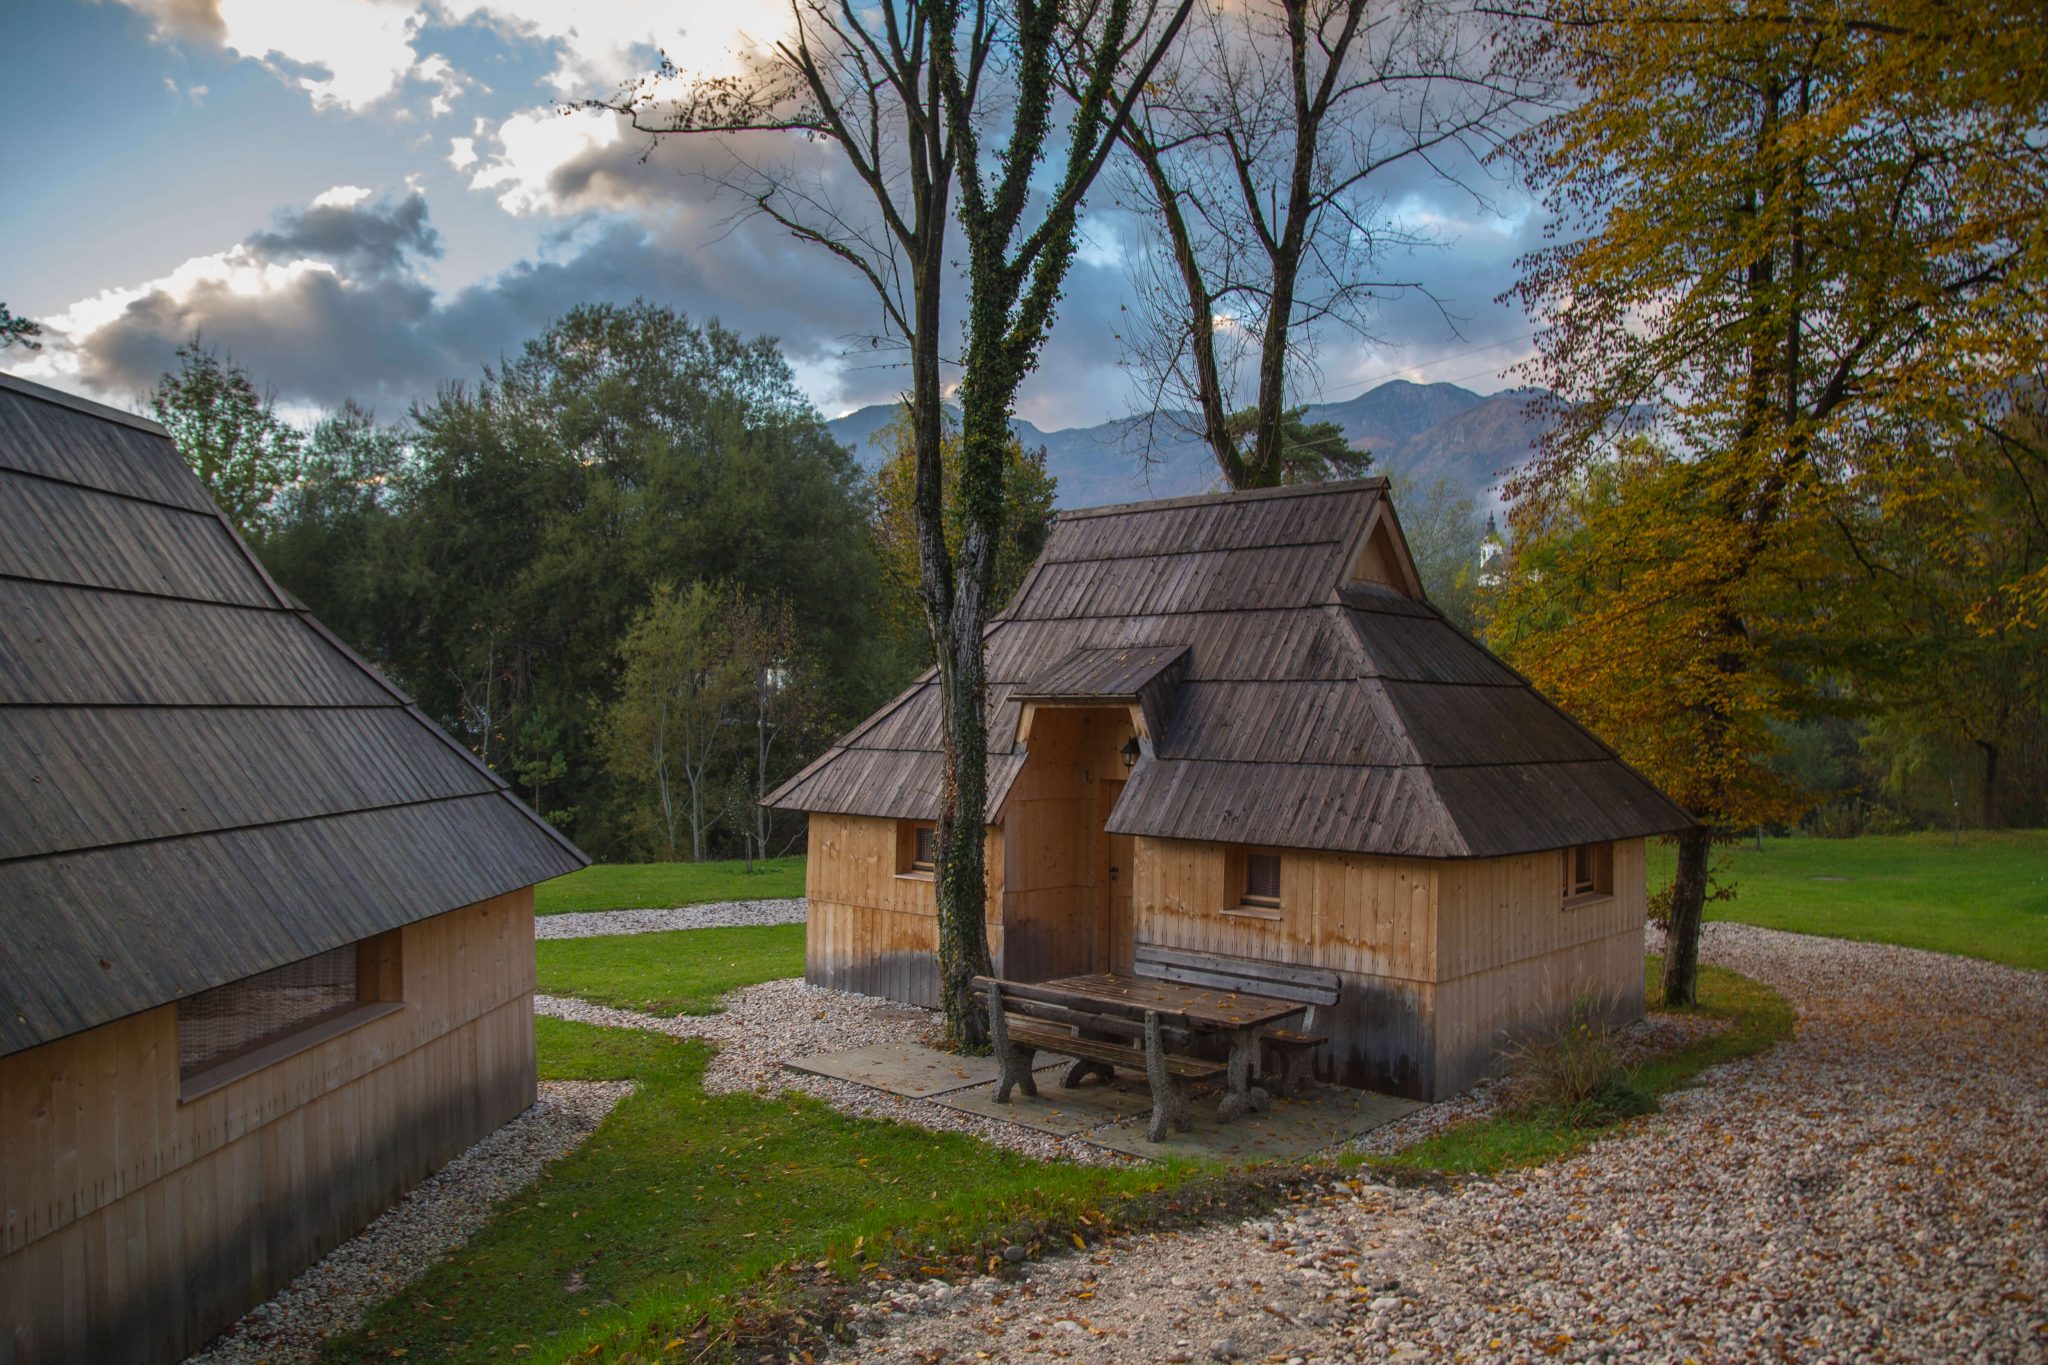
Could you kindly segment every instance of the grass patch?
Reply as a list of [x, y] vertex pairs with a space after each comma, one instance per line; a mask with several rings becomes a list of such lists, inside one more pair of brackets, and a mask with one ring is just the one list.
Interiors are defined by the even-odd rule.
[[328, 1346], [327, 1360], [554, 1361], [593, 1350], [606, 1359], [636, 1349], [642, 1359], [662, 1359], [666, 1342], [720, 1321], [749, 1289], [769, 1282], [778, 1266], [824, 1262], [828, 1272], [852, 1278], [873, 1258], [906, 1253], [985, 1257], [1021, 1224], [1103, 1217], [1104, 1206], [1174, 1185], [1198, 1167], [1109, 1170], [1035, 1162], [959, 1135], [846, 1116], [804, 1096], [709, 1096], [700, 1084], [711, 1051], [702, 1043], [542, 1018], [536, 1023], [544, 1078], [632, 1079], [638, 1086], [590, 1140], [511, 1202], [478, 1237], [373, 1313], [363, 1329]]
[[754, 983], [804, 975], [804, 924], [725, 927], [575, 939], [540, 940], [536, 945], [540, 991], [634, 1011], [667, 1015], [716, 1013], [721, 995]]
[[[1357, 1162], [1391, 1170], [1486, 1174], [1544, 1162], [1573, 1154], [1626, 1120], [1618, 1116], [1605, 1123], [1575, 1122], [1573, 1114], [1550, 1107], [1512, 1111], [1445, 1130], [1392, 1157], [1359, 1158]], [[1762, 1052], [1790, 1033], [1795, 1021], [1793, 1009], [1775, 991], [1752, 979], [1715, 966], [1702, 965], [1699, 980], [1700, 1013], [1731, 1021], [1726, 1030], [1644, 1064], [1632, 1074], [1633, 1086], [1652, 1099], [1689, 1084], [1706, 1068]], [[1661, 1009], [1661, 958], [1652, 955], [1645, 964], [1649, 1009]]]
[[[1734, 899], [1709, 903], [1707, 917], [1790, 931], [1933, 950], [2048, 971], [2048, 831], [1965, 831], [1957, 848], [1950, 833], [1930, 832], [1836, 840], [1804, 837], [1765, 840], [1761, 853], [1752, 839], [1716, 848], [1716, 877], [1736, 887]], [[1647, 870], [1652, 888], [1668, 883], [1674, 866], [1675, 850], [1651, 843]]]
[[805, 858], [798, 856], [756, 861], [750, 874], [744, 861], [710, 861], [695, 863], [599, 864], [538, 884], [535, 895], [538, 915], [623, 909], [668, 908], [713, 902], [803, 897], [805, 893]]

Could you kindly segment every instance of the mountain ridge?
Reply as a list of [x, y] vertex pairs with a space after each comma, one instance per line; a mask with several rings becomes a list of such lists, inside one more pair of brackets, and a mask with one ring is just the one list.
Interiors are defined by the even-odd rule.
[[[1307, 405], [1307, 422], [1334, 421], [1352, 444], [1374, 452], [1374, 472], [1404, 477], [1426, 485], [1440, 478], [1487, 505], [1498, 501], [1501, 480], [1531, 457], [1547, 425], [1539, 405], [1549, 395], [1540, 389], [1511, 389], [1485, 395], [1448, 383], [1420, 384], [1396, 378], [1341, 402]], [[1221, 485], [1219, 476], [1193, 413], [1169, 411], [1152, 416], [1124, 416], [1091, 426], [1046, 431], [1020, 418], [1011, 425], [1027, 448], [1044, 447], [1057, 484], [1057, 506], [1073, 508], [1210, 491]], [[894, 419], [895, 404], [873, 404], [826, 422], [828, 432], [851, 448], [864, 469], [876, 469], [884, 458], [871, 439]]]

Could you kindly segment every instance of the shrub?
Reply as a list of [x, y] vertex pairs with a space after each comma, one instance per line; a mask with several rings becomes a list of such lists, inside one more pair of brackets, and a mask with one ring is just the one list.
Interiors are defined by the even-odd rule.
[[1522, 1109], [1556, 1119], [1574, 1127], [1592, 1127], [1653, 1110], [1656, 1102], [1634, 1070], [1622, 1064], [1601, 1002], [1589, 995], [1575, 999], [1565, 1019], [1512, 1045], [1507, 1052], [1517, 1076]]

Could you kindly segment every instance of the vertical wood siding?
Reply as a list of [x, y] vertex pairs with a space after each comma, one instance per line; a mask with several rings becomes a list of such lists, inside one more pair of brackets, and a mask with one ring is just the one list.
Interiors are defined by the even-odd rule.
[[1439, 930], [1442, 971], [1438, 991], [1437, 1069], [1439, 1086], [1449, 1090], [1466, 1087], [1492, 1070], [1503, 1046], [1560, 1018], [1581, 995], [1598, 1001], [1609, 1021], [1618, 1025], [1641, 1019], [1644, 1011], [1645, 840], [1635, 838], [1613, 844], [1613, 893], [1567, 907], [1562, 902], [1562, 851], [1445, 865]]
[[0, 1363], [179, 1360], [361, 1227], [435, 1169], [528, 1106], [534, 1100], [532, 894], [523, 890], [406, 926], [402, 950], [405, 1007], [184, 1104], [178, 1098], [176, 1007], [168, 1005], [0, 1059]]
[[[809, 905], [806, 939], [806, 980], [814, 985], [892, 999], [928, 1008], [938, 1007], [936, 898], [930, 878], [898, 874], [898, 822], [888, 819], [813, 813], [810, 817], [806, 889]], [[985, 852], [989, 873], [988, 929], [991, 950], [1000, 964], [1004, 941], [1000, 916], [1004, 871], [1004, 832], [991, 827]]]
[[1435, 861], [1287, 850], [1282, 853], [1282, 894], [1276, 921], [1229, 913], [1242, 889], [1227, 883], [1233, 861], [1228, 844], [1138, 838], [1135, 891], [1137, 939], [1154, 945], [1322, 967], [1339, 972], [1344, 981], [1339, 1005], [1318, 1015], [1317, 1029], [1333, 1038], [1316, 1063], [1323, 1078], [1431, 1099], [1453, 1094], [1486, 1074], [1507, 1038], [1556, 1018], [1582, 993], [1602, 998], [1618, 1023], [1641, 1017], [1645, 843], [1636, 839], [1615, 844], [1614, 895], [1570, 908], [1562, 907], [1558, 851], [1498, 859]]

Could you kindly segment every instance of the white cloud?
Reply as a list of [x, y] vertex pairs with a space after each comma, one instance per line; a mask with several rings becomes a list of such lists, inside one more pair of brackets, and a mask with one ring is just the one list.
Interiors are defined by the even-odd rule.
[[451, 139], [450, 146], [449, 163], [457, 170], [465, 169], [480, 160], [475, 148], [475, 139], [471, 137], [458, 137]]
[[426, 15], [413, 5], [372, 0], [295, 0], [285, 5], [272, 0], [220, 0], [218, 13], [224, 28], [223, 44], [238, 55], [263, 62], [307, 92], [316, 108], [361, 112], [391, 94], [418, 63], [411, 42]]
[[364, 187], [352, 185], [337, 185], [321, 193], [310, 202], [313, 208], [337, 207], [342, 208], [352, 207], [370, 196], [371, 191]]
[[496, 192], [500, 206], [513, 214], [574, 212], [586, 205], [583, 196], [563, 190], [557, 179], [559, 171], [617, 145], [622, 139], [621, 125], [614, 117], [536, 109], [512, 116], [500, 125], [495, 136], [500, 148], [472, 178], [471, 188]]
[[568, 0], [437, 0], [437, 9], [452, 23], [478, 17], [510, 36], [559, 45], [559, 60], [547, 80], [566, 99], [606, 95], [621, 83], [649, 73], [656, 51], [666, 51], [679, 67], [702, 75], [734, 69], [733, 53], [742, 45], [771, 40], [789, 26], [787, 0], [721, 0], [716, 4], [679, 4], [674, 0], [606, 0], [601, 5]]

